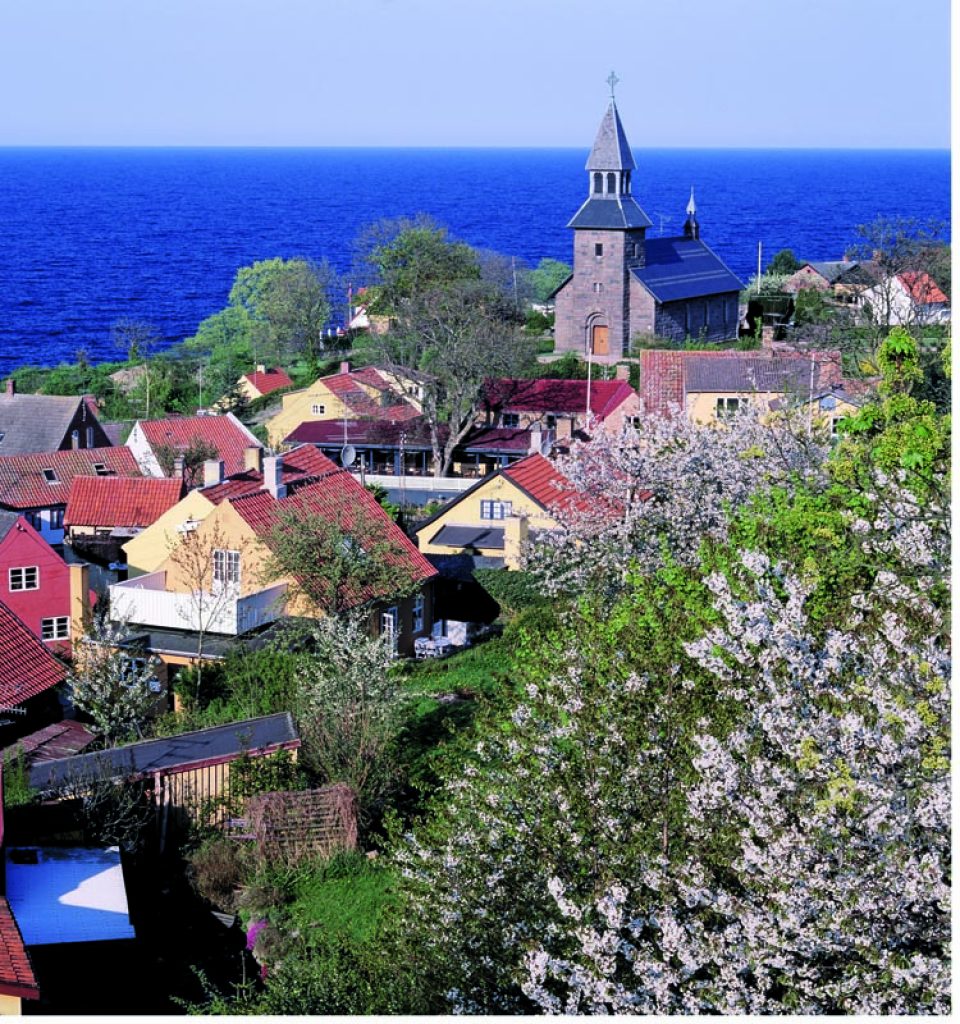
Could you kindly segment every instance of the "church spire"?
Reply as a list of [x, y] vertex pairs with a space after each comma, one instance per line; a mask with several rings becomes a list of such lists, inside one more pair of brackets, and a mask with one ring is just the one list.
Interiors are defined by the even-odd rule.
[[696, 205], [694, 195], [694, 188], [691, 186], [690, 198], [686, 208], [687, 218], [684, 224], [684, 238], [699, 240], [700, 232], [699, 224], [696, 218]]

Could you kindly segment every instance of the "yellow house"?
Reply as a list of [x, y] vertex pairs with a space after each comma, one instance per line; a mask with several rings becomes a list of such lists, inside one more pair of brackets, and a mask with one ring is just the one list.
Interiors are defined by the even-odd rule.
[[277, 448], [291, 432], [304, 422], [348, 419], [390, 418], [388, 411], [397, 407], [411, 405], [400, 397], [397, 381], [388, 373], [371, 367], [350, 371], [348, 363], [343, 363], [339, 373], [317, 380], [307, 388], [285, 394], [282, 398], [282, 410], [265, 422], [270, 444]]
[[[412, 649], [414, 638], [429, 633], [432, 622], [432, 596], [429, 582], [437, 573], [364, 487], [313, 449], [304, 449], [302, 458], [324, 470], [307, 474], [288, 465], [286, 477], [282, 457], [268, 457], [253, 490], [246, 480], [234, 478], [204, 490], [213, 507], [178, 531], [179, 539], [153, 571], [111, 586], [111, 609], [115, 617], [148, 635], [150, 649], [167, 665], [186, 665], [209, 654], [197, 650], [197, 641], [210, 635], [212, 657], [226, 639], [244, 636], [289, 614], [320, 618], [327, 611], [301, 596], [294, 577], [267, 579], [265, 574], [271, 534], [281, 511], [315, 513], [341, 524], [348, 537], [352, 527], [369, 529], [391, 545], [384, 557], [417, 588], [407, 601], [375, 603], [370, 620], [375, 631], [390, 634], [401, 652]], [[358, 605], [377, 595], [356, 595]], [[354, 601], [344, 588], [337, 599]], [[300, 472], [296, 482], [289, 475]]]
[[555, 515], [559, 507], [574, 500], [568, 480], [542, 454], [533, 454], [479, 481], [425, 522], [416, 532], [421, 553], [432, 556], [468, 556], [490, 560], [487, 564], [514, 569], [519, 568], [521, 551], [529, 532], [556, 529], [558, 522]]

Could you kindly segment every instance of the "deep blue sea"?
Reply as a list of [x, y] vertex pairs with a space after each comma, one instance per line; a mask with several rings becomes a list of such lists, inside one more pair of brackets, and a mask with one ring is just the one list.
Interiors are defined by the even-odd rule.
[[[352, 267], [352, 242], [363, 227], [380, 218], [429, 212], [465, 242], [535, 262], [546, 256], [570, 262], [572, 239], [565, 225], [586, 196], [585, 149], [0, 149], [0, 376], [25, 363], [55, 364], [84, 347], [95, 362], [125, 356], [111, 349], [110, 326], [121, 317], [151, 321], [169, 344], [191, 335], [202, 319], [224, 306], [236, 268], [261, 258], [301, 256], [329, 260], [343, 272]], [[949, 219], [949, 151], [721, 150], [637, 150], [633, 193], [655, 224], [650, 234], [679, 234], [691, 185], [695, 185], [702, 236], [743, 280], [755, 270], [758, 240], [766, 259], [787, 246], [803, 259], [837, 259], [855, 239], [855, 226], [879, 215]]]

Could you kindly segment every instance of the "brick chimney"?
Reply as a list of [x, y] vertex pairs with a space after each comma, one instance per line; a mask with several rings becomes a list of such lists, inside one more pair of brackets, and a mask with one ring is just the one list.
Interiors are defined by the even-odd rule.
[[89, 595], [89, 565], [85, 563], [70, 563], [69, 568], [70, 598], [70, 635], [73, 642], [85, 633], [90, 621], [91, 611]]
[[263, 489], [267, 490], [276, 500], [286, 495], [286, 487], [282, 482], [282, 456], [268, 456], [263, 461]]
[[341, 361], [339, 373], [345, 374], [350, 372], [350, 361]]
[[12, 396], [16, 394], [16, 388], [15, 379], [11, 377], [6, 380], [6, 393], [8, 396]]
[[173, 466], [172, 477], [183, 481], [185, 473], [185, 458], [182, 454], [175, 456]]
[[224, 478], [224, 464], [222, 460], [216, 459], [212, 459], [204, 461], [204, 469], [203, 486], [206, 487], [214, 486], [221, 483]]
[[250, 445], [244, 449], [244, 466], [245, 470], [261, 473], [263, 466], [263, 449], [259, 446]]

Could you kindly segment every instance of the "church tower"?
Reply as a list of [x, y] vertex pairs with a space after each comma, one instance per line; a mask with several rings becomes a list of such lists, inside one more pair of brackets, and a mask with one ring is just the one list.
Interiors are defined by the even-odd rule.
[[615, 359], [630, 352], [630, 270], [645, 266], [646, 230], [652, 223], [631, 194], [631, 174], [637, 168], [618, 113], [613, 91], [617, 78], [610, 73], [611, 98], [586, 164], [588, 179], [588, 197], [567, 226], [574, 230], [574, 262], [572, 279], [556, 294], [556, 314], [555, 333], [557, 350], [590, 353], [602, 359]]

